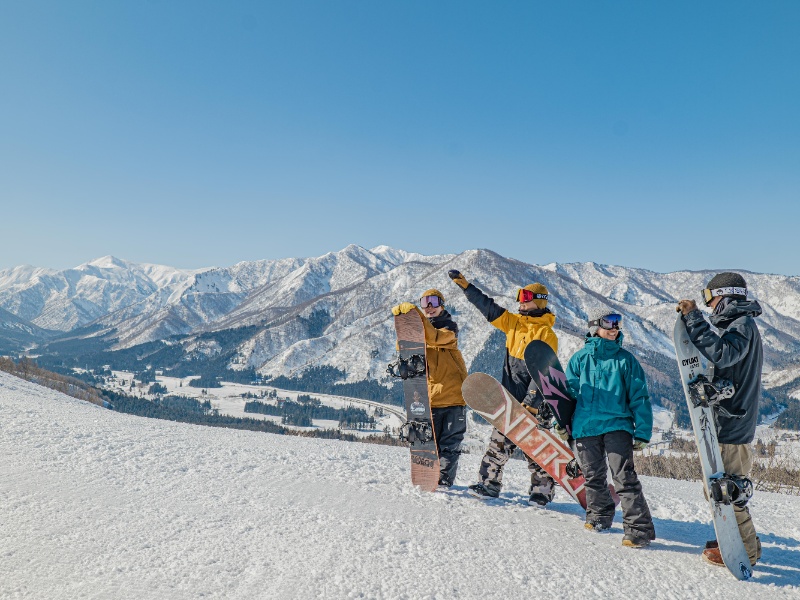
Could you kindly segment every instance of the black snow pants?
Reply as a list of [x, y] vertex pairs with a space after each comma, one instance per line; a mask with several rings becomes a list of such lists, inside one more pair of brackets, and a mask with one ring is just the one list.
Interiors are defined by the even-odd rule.
[[451, 406], [450, 407], [432, 408], [432, 417], [440, 464], [440, 483], [451, 486], [455, 480], [462, 442], [466, 431], [466, 406]]
[[615, 510], [614, 502], [608, 489], [607, 478], [607, 459], [614, 485], [619, 496], [623, 515], [623, 528], [625, 533], [635, 536], [644, 536], [651, 540], [655, 540], [655, 532], [650, 511], [634, 466], [632, 437], [627, 431], [613, 431], [601, 435], [580, 438], [574, 441], [575, 455], [586, 480], [586, 498], [587, 502], [586, 521], [599, 523], [605, 527], [611, 527]]

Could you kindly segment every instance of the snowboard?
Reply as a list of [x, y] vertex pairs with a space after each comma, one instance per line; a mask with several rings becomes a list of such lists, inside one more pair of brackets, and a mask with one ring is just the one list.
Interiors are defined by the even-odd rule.
[[721, 555], [727, 568], [737, 579], [746, 580], [752, 576], [752, 567], [738, 528], [733, 506], [728, 498], [727, 503], [715, 500], [710, 490], [717, 482], [725, 476], [717, 436], [717, 427], [715, 411], [711, 406], [702, 405], [698, 392], [689, 385], [700, 376], [706, 376], [705, 359], [689, 338], [684, 322], [680, 315], [675, 323], [673, 337], [681, 380], [690, 415], [702, 466], [703, 482], [712, 515], [713, 524]]
[[406, 421], [401, 430], [401, 436], [410, 444], [411, 462], [411, 479], [413, 484], [426, 491], [435, 491], [438, 485], [440, 468], [428, 393], [428, 386], [425, 356], [425, 337], [422, 317], [415, 309], [405, 314], [395, 316], [394, 321], [398, 342], [399, 360], [389, 367], [390, 374], [402, 378]]
[[571, 423], [576, 406], [576, 401], [568, 392], [565, 373], [556, 354], [548, 344], [540, 340], [534, 340], [527, 345], [524, 352], [524, 359], [529, 373], [542, 394], [546, 403], [551, 407], [555, 419], [561, 427], [565, 428], [570, 436], [572, 435]]
[[474, 410], [488, 421], [546, 471], [574, 499], [585, 509], [586, 501], [585, 480], [570, 449], [559, 437], [549, 430], [541, 428], [539, 422], [494, 377], [484, 373], [473, 373], [466, 378], [462, 385], [462, 391], [465, 402]]

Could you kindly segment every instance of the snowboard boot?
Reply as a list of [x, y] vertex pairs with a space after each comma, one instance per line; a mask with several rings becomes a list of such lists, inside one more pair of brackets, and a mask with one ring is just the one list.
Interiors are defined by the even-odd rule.
[[[703, 550], [703, 559], [712, 564], [720, 566], [725, 566], [719, 550], [718, 542], [715, 540], [706, 541], [704, 552]], [[758, 557], [754, 560], [750, 558], [751, 566], [755, 566], [761, 556], [761, 547], [760, 538], [756, 537], [757, 549]]]
[[610, 525], [607, 525], [598, 521], [587, 521], [584, 526], [585, 530], [591, 531], [595, 533], [601, 533], [606, 532], [610, 529]]
[[483, 483], [480, 483], [469, 486], [467, 491], [471, 495], [478, 498], [497, 498], [499, 495], [499, 490], [485, 485]]
[[452, 482], [447, 479], [443, 477], [440, 477], [437, 488], [441, 490], [445, 490], [450, 488], [452, 486]]
[[623, 537], [622, 546], [634, 548], [643, 548], [649, 546], [651, 542], [650, 538], [647, 534], [637, 533], [626, 533]]
[[551, 499], [547, 496], [543, 494], [534, 492], [530, 494], [528, 502], [529, 505], [544, 506], [548, 504]]
[[713, 547], [706, 547], [702, 554], [703, 559], [707, 562], [713, 565], [725, 567], [725, 564], [723, 560], [719, 549], [715, 542]]

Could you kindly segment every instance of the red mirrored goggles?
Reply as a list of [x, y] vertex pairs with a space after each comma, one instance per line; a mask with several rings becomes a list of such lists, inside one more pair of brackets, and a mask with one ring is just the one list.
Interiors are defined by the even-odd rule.
[[541, 293], [536, 293], [530, 290], [524, 289], [519, 289], [516, 298], [517, 302], [524, 303], [530, 302], [536, 299], [540, 299], [547, 300], [549, 295]]
[[420, 306], [424, 309], [430, 307], [437, 307], [442, 306], [441, 298], [435, 295], [431, 295], [427, 296], [423, 296], [420, 300]]

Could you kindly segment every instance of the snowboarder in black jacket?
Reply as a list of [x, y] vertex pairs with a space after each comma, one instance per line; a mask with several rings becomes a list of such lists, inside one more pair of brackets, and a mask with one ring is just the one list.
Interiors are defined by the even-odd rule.
[[[761, 337], [754, 318], [761, 314], [762, 310], [757, 300], [749, 299], [745, 280], [739, 273], [723, 272], [714, 276], [702, 291], [705, 305], [714, 310], [708, 322], [693, 300], [683, 299], [678, 305], [690, 339], [697, 348], [714, 366], [714, 378], [727, 380], [733, 383], [735, 391], [733, 397], [723, 401], [719, 404], [730, 415], [718, 414], [718, 439], [725, 473], [746, 479], [753, 465], [753, 452], [751, 447], [758, 419], [758, 406], [762, 391], [761, 384], [763, 353]], [[761, 546], [747, 506], [733, 506], [740, 532], [752, 566], [761, 558]], [[724, 566], [716, 541], [707, 542], [703, 555], [708, 562]], [[719, 334], [714, 331], [711, 325], [719, 329]]]

